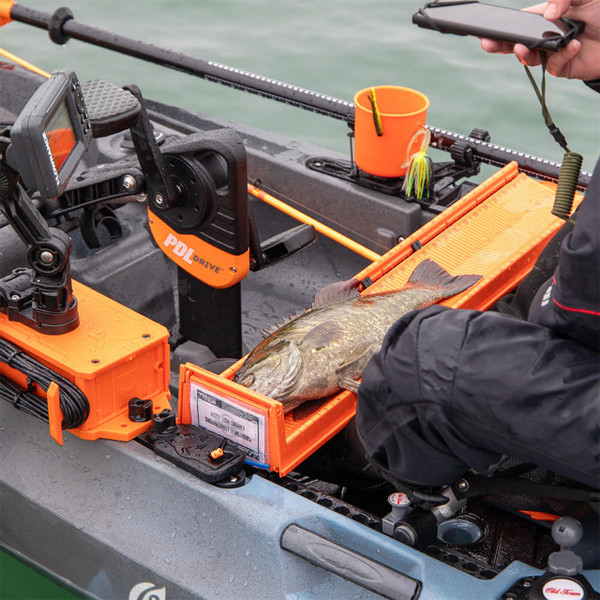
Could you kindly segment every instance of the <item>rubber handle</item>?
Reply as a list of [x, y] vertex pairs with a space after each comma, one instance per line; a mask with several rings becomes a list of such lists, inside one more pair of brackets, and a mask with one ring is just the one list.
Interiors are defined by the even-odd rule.
[[416, 600], [420, 593], [421, 585], [419, 581], [348, 548], [321, 536], [296, 524], [291, 524], [283, 531], [280, 542], [282, 548], [298, 556], [339, 576], [391, 600]]

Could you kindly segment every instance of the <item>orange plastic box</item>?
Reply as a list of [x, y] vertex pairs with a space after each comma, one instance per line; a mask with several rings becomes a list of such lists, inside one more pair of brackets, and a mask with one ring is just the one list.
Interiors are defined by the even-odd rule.
[[[142, 423], [132, 422], [128, 417], [128, 406], [130, 398], [152, 399], [154, 413], [169, 407], [169, 388], [170, 360], [167, 328], [74, 281], [73, 289], [79, 305], [80, 325], [73, 331], [59, 335], [44, 335], [18, 322], [9, 321], [5, 314], [0, 313], [0, 336], [16, 345], [31, 356], [78, 386], [88, 399], [90, 406], [90, 416], [81, 426], [70, 431], [80, 438], [91, 440], [101, 438], [128, 441], [149, 429], [150, 422]], [[19, 372], [0, 362], [0, 372], [25, 388], [25, 377]], [[51, 429], [56, 434], [56, 423], [52, 422], [57, 412], [50, 410]], [[53, 404], [53, 392], [48, 390], [49, 409]], [[36, 393], [44, 397], [42, 390], [36, 389]]]
[[[541, 250], [563, 222], [551, 214], [556, 185], [540, 182], [518, 173], [517, 163], [510, 163], [356, 276], [368, 293], [402, 288], [417, 265], [426, 258], [432, 258], [452, 274], [481, 274], [483, 278], [473, 287], [443, 303], [449, 306], [484, 310], [509, 291], [529, 272]], [[306, 403], [285, 416], [280, 402], [249, 390], [231, 381], [242, 360], [220, 375], [216, 375], [191, 364], [181, 366], [179, 397], [179, 422], [201, 425], [245, 447], [250, 461], [261, 464], [284, 476], [348, 423], [355, 412], [355, 394], [345, 391], [328, 399]]]

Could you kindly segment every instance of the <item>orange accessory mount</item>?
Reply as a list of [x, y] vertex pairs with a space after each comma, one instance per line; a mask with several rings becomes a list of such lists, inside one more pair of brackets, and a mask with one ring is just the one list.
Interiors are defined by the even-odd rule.
[[228, 253], [200, 239], [194, 235], [178, 233], [149, 210], [148, 215], [150, 229], [153, 236], [160, 248], [173, 262], [199, 280], [214, 288], [228, 288], [239, 282], [248, 274], [250, 262], [249, 249], [238, 255]]
[[[81, 324], [75, 330], [56, 336], [44, 335], [18, 322], [9, 321], [5, 313], [0, 313], [0, 336], [21, 348], [24, 352], [75, 384], [87, 397], [90, 407], [90, 415], [82, 425], [69, 431], [82, 439], [91, 440], [102, 438], [123, 441], [131, 440], [149, 429], [152, 421], [134, 422], [129, 419], [129, 401], [133, 398], [152, 399], [154, 414], [169, 407], [169, 394], [170, 359], [167, 329], [162, 326], [85, 286], [73, 281], [74, 292], [79, 304]], [[35, 386], [34, 393], [48, 398], [49, 421], [51, 435], [58, 443], [62, 443], [62, 413], [60, 409], [58, 385], [51, 383], [47, 394]], [[25, 388], [25, 375], [0, 362], [0, 373]]]
[[[518, 172], [518, 166], [514, 161], [495, 174], [356, 276], [368, 293], [397, 289], [403, 286], [416, 266], [424, 259], [432, 258], [452, 274], [482, 274], [482, 278], [476, 285], [442, 303], [449, 306], [484, 310], [517, 285], [530, 270], [545, 244], [564, 222], [550, 213], [557, 185], [534, 180]], [[282, 403], [245, 388], [230, 380], [242, 363], [243, 358], [219, 376], [191, 364], [182, 365], [180, 375], [178, 423], [201, 425], [245, 447], [249, 461], [265, 467], [284, 476], [345, 426], [355, 413], [356, 395], [346, 390], [328, 399], [306, 403], [284, 416]], [[576, 203], [583, 198], [579, 193]]]

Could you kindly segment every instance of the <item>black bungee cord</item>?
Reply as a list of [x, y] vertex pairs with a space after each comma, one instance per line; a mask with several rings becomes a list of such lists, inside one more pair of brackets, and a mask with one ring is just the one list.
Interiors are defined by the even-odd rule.
[[552, 214], [564, 220], [569, 220], [571, 214], [574, 198], [583, 161], [583, 155], [570, 150], [565, 137], [553, 121], [546, 103], [546, 70], [547, 58], [545, 53], [541, 51], [541, 62], [542, 70], [541, 91], [538, 86], [529, 67], [524, 65], [526, 73], [540, 103], [544, 120], [552, 137], [565, 152], [560, 169], [556, 193], [552, 210]]
[[4, 363], [27, 376], [27, 389], [23, 389], [12, 381], [0, 375], [0, 399], [6, 400], [19, 409], [45, 421], [49, 421], [47, 400], [34, 393], [34, 384], [44, 391], [48, 391], [50, 383], [54, 382], [59, 386], [60, 406], [63, 416], [62, 429], [71, 429], [81, 426], [88, 418], [90, 409], [88, 400], [83, 392], [75, 385], [57, 373], [35, 360], [13, 344], [0, 338], [0, 362]]

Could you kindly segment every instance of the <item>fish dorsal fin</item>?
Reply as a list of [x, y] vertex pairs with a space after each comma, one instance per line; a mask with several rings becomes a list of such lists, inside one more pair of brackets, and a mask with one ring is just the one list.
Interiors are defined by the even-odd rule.
[[312, 309], [322, 308], [341, 303], [345, 301], [359, 296], [358, 288], [359, 284], [358, 280], [354, 279], [344, 281], [335, 282], [323, 288], [316, 294], [315, 299], [312, 305]]
[[[368, 356], [370, 359], [371, 352], [374, 342], [371, 340], [367, 340], [359, 343], [353, 348], [351, 352], [341, 364], [336, 367], [336, 372], [341, 373], [348, 371], [352, 371], [353, 367], [358, 367], [360, 362]], [[363, 369], [359, 368], [360, 372]]]
[[449, 273], [442, 267], [434, 261], [430, 259], [425, 259], [417, 266], [411, 275], [408, 282], [414, 285], [420, 285], [428, 287], [435, 287], [444, 291], [444, 296], [449, 297], [459, 293], [469, 288], [482, 278], [480, 275], [460, 275], [454, 276]]
[[331, 321], [327, 321], [315, 327], [309, 331], [299, 344], [302, 345], [309, 345], [314, 346], [316, 350], [318, 350], [340, 339], [343, 335], [343, 328], [337, 323]]
[[281, 322], [269, 325], [264, 328], [260, 331], [262, 337], [267, 338], [283, 327], [306, 313], [307, 311], [301, 310], [281, 320]]

